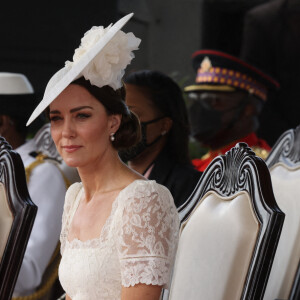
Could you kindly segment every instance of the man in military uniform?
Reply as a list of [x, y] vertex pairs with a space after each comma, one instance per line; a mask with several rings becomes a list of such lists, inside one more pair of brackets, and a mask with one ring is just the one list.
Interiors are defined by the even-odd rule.
[[268, 90], [278, 88], [279, 84], [270, 77], [254, 67], [235, 57], [223, 52], [212, 50], [201, 50], [194, 53], [192, 57], [193, 66], [197, 74], [195, 84], [185, 87], [184, 91], [188, 94], [188, 110], [190, 119], [192, 136], [199, 142], [201, 146], [208, 149], [208, 153], [201, 158], [193, 160], [193, 163], [199, 171], [204, 171], [210, 162], [217, 156], [225, 153], [233, 147], [237, 142], [246, 142], [259, 157], [266, 158], [270, 149], [269, 145], [263, 140], [258, 138], [255, 133], [259, 126], [258, 117], [267, 98]]
[[29, 240], [15, 288], [14, 297], [32, 294], [40, 284], [42, 279], [43, 274], [58, 244], [61, 227], [61, 221], [67, 184], [67, 180], [54, 161], [42, 154], [37, 152], [37, 148], [34, 139], [27, 140], [27, 130], [26, 123], [32, 111], [37, 104], [34, 91], [27, 77], [22, 74], [14, 73], [0, 73], [0, 135], [5, 138], [12, 147], [21, 157], [25, 168], [29, 193], [33, 202], [38, 206], [38, 210], [31, 234]]

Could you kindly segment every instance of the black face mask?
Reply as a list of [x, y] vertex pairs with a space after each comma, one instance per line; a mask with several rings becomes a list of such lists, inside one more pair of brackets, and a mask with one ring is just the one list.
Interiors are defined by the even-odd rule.
[[198, 141], [201, 141], [213, 138], [220, 130], [222, 126], [222, 116], [225, 114], [235, 110], [236, 112], [233, 117], [231, 121], [222, 130], [227, 130], [231, 128], [239, 118], [241, 114], [248, 102], [247, 99], [243, 99], [238, 105], [226, 110], [219, 111], [209, 107], [205, 105], [200, 101], [194, 102], [189, 108], [189, 114], [191, 129], [191, 135], [197, 138]]
[[209, 109], [197, 102], [189, 107], [189, 115], [191, 130], [191, 135], [200, 137], [205, 136], [205, 138], [215, 135], [218, 131], [221, 126], [221, 120], [222, 114], [220, 111]]
[[161, 139], [162, 135], [160, 135], [155, 139], [151, 143], [147, 144], [147, 125], [150, 124], [154, 123], [160, 120], [165, 117], [159, 117], [152, 120], [145, 122], [141, 122], [141, 141], [134, 146], [130, 148], [119, 151], [119, 155], [122, 161], [126, 162], [131, 160], [136, 157], [143, 152], [146, 148], [151, 146], [157, 142]]

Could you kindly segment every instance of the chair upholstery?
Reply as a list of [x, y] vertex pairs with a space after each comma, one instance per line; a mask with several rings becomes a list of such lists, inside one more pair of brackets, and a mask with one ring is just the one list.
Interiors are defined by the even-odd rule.
[[[280, 209], [284, 212], [286, 216], [274, 261], [271, 271], [264, 299], [300, 299], [300, 281], [296, 274], [299, 267], [300, 251], [300, 126], [295, 129], [291, 129], [282, 134], [272, 149], [266, 161], [270, 170], [274, 193], [277, 202]], [[298, 295], [294, 294], [297, 290], [296, 285], [298, 284]], [[292, 287], [294, 292], [292, 294]], [[295, 286], [293, 287], [295, 281]]]
[[11, 210], [9, 206], [8, 200], [6, 196], [5, 189], [3, 183], [0, 183], [0, 242], [1, 240], [0, 247], [0, 262], [3, 255], [10, 231], [13, 221], [13, 215]]
[[24, 167], [21, 158], [1, 136], [0, 139], [0, 226], [0, 253], [0, 299], [5, 300], [10, 299], [16, 282], [32, 228], [37, 210], [36, 206], [31, 200], [27, 188]]
[[262, 299], [284, 219], [284, 215], [277, 206], [272, 190], [269, 171], [263, 160], [256, 156], [252, 150], [243, 143], [239, 143], [223, 156], [216, 157], [204, 172], [194, 192], [184, 205], [179, 208], [181, 222], [181, 233], [173, 272], [169, 300], [195, 299], [218, 300], [253, 299], [257, 300]]
[[300, 291], [300, 260], [299, 261], [296, 274], [295, 276], [293, 285], [290, 293], [289, 300], [294, 300], [299, 299]]

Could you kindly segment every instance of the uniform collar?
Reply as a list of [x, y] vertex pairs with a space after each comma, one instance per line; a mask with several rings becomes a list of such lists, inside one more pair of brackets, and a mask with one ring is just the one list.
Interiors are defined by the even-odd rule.
[[243, 138], [236, 140], [229, 144], [223, 147], [216, 150], [212, 150], [210, 151], [201, 158], [202, 159], [206, 159], [210, 158], [212, 159], [220, 155], [223, 155], [238, 143], [241, 142], [247, 143], [249, 147], [251, 147], [259, 144], [259, 140], [255, 133], [250, 133], [250, 134]]

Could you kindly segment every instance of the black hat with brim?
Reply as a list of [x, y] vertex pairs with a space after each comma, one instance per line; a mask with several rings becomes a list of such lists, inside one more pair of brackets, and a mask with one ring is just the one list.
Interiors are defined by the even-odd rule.
[[268, 91], [278, 89], [280, 86], [278, 82], [274, 79], [257, 68], [238, 58], [226, 53], [219, 51], [206, 49], [204, 50], [196, 51], [192, 56], [192, 61], [193, 67], [197, 74], [195, 84], [183, 88], [185, 92], [215, 91], [232, 92], [238, 90], [242, 90], [252, 94], [264, 101], [266, 101]]

